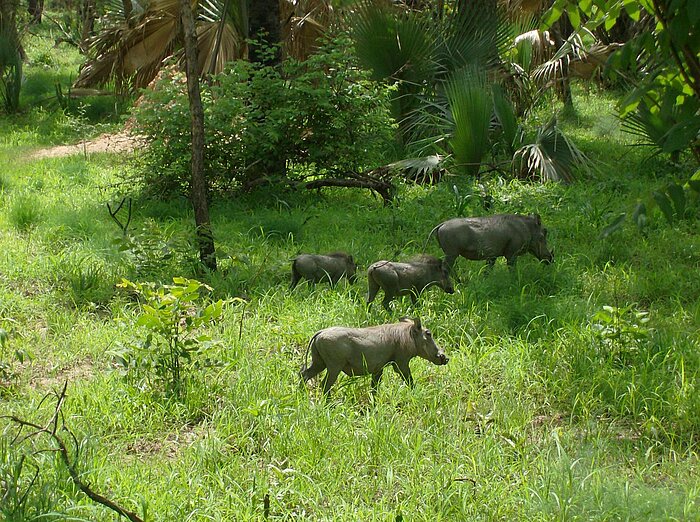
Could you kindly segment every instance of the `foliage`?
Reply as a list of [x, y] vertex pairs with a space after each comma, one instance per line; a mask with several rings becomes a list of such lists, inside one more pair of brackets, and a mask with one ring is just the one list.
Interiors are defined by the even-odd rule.
[[137, 229], [123, 234], [113, 240], [113, 244], [118, 250], [126, 255], [126, 259], [132, 273], [139, 278], [146, 279], [157, 279], [162, 277], [167, 271], [171, 264], [183, 262], [182, 256], [183, 252], [188, 252], [192, 250], [183, 235], [176, 233], [172, 226], [161, 227], [153, 221], [146, 221]]
[[[700, 170], [683, 186], [673, 182], [653, 192], [643, 200], [638, 201], [631, 215], [632, 220], [640, 231], [644, 231], [648, 221], [647, 213], [655, 207], [659, 209], [669, 225], [685, 220], [697, 220], [700, 209]], [[601, 231], [601, 238], [606, 238], [621, 228], [625, 222], [629, 212], [621, 212]]]
[[87, 255], [79, 255], [63, 252], [50, 260], [53, 265], [52, 279], [65, 291], [65, 295], [70, 303], [77, 307], [90, 304], [95, 305], [106, 305], [114, 294], [115, 276], [107, 271], [104, 266], [99, 260]]
[[18, 43], [9, 35], [4, 32], [4, 24], [0, 24], [0, 98], [2, 102], [4, 110], [8, 113], [13, 113], [19, 111], [20, 101], [20, 94], [23, 75], [22, 74], [22, 59], [19, 52]]
[[190, 379], [195, 371], [205, 362], [201, 358], [215, 342], [208, 335], [201, 333], [201, 329], [212, 324], [222, 316], [224, 301], [220, 300], [204, 305], [200, 302], [205, 292], [211, 291], [210, 287], [195, 280], [175, 276], [172, 285], [157, 287], [153, 284], [139, 283], [123, 280], [117, 286], [130, 291], [139, 299], [143, 299], [142, 312], [134, 326], [144, 328], [147, 332], [145, 338], [131, 345], [117, 354], [117, 359], [126, 373], [136, 374], [132, 378], [139, 384], [168, 397], [180, 400], [186, 397]]
[[605, 350], [610, 352], [616, 358], [623, 357], [625, 353], [639, 349], [640, 344], [649, 339], [650, 332], [646, 325], [650, 320], [648, 312], [639, 310], [632, 304], [624, 307], [619, 307], [604, 305], [593, 317], [595, 330]]
[[37, 205], [35, 199], [32, 194], [26, 193], [18, 193], [13, 196], [9, 206], [10, 210], [9, 215], [11, 222], [16, 229], [21, 232], [30, 232], [42, 220], [42, 211], [41, 207]]
[[[286, 61], [282, 71], [271, 67], [260, 67], [241, 61], [231, 63], [229, 71], [217, 76], [210, 86], [203, 86], [206, 141], [205, 161], [207, 174], [213, 190], [245, 188], [265, 180], [260, 178], [274, 171], [273, 158], [284, 157], [295, 172], [332, 173], [358, 172], [379, 163], [392, 137], [392, 128], [382, 93], [355, 65], [352, 56], [347, 53], [347, 40], [340, 38], [330, 42], [304, 62]], [[135, 114], [140, 130], [150, 143], [146, 156], [146, 166], [142, 174], [144, 182], [158, 192], [170, 194], [184, 190], [188, 183], [189, 151], [189, 119], [181, 74], [172, 74], [160, 82], [155, 90], [147, 94]]]
[[547, 27], [566, 14], [574, 27], [591, 31], [597, 28], [611, 29], [627, 16], [637, 23], [645, 16], [652, 16], [656, 24], [640, 24], [637, 36], [626, 43], [613, 57], [610, 64], [618, 71], [634, 71], [634, 81], [628, 96], [620, 102], [620, 115], [628, 122], [627, 128], [661, 151], [673, 154], [690, 149], [700, 163], [700, 143], [698, 139], [700, 120], [698, 113], [700, 94], [700, 35], [697, 28], [700, 17], [700, 8], [695, 0], [647, 0], [640, 2], [625, 0], [603, 0], [583, 2], [556, 0], [544, 17], [543, 24]]
[[[81, 87], [103, 86], [115, 83], [119, 91], [134, 90], [147, 87], [163, 68], [166, 57], [175, 55], [181, 64], [183, 54], [181, 49], [179, 0], [133, 1], [131, 13], [124, 13], [123, 2], [109, 1], [100, 28], [89, 43], [90, 57], [82, 68], [75, 85]], [[249, 37], [247, 0], [198, 0], [192, 4], [196, 14], [198, 71], [203, 76], [222, 73], [230, 61], [247, 58]], [[330, 4], [324, 0], [307, 0], [301, 1], [283, 0], [280, 4], [282, 43], [286, 54], [297, 59], [305, 59], [318, 46], [318, 41], [325, 33], [333, 18]]]
[[14, 368], [14, 359], [21, 364], [30, 359], [29, 355], [24, 349], [18, 348], [11, 350], [9, 349], [11, 335], [19, 335], [15, 330], [18, 322], [10, 318], [0, 317], [0, 395], [12, 386], [13, 381], [17, 374]]
[[554, 118], [538, 129], [533, 143], [526, 143], [526, 139], [522, 139], [523, 145], [513, 154], [513, 169], [517, 176], [524, 178], [537, 178], [543, 181], [572, 181], [576, 167], [580, 166], [587, 167], [590, 162], [586, 157], [561, 130], [557, 123]]
[[453, 156], [453, 160], [456, 170], [470, 176], [474, 176], [479, 172], [482, 161], [490, 147], [489, 134], [488, 132], [493, 111], [493, 103], [484, 78], [473, 71], [454, 76], [446, 85], [446, 91], [450, 111], [454, 124], [454, 129], [449, 143]]

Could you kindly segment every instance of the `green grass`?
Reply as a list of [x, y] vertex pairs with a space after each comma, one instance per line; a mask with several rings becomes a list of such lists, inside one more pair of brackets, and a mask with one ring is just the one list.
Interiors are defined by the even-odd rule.
[[[193, 216], [187, 201], [152, 201], [133, 193], [132, 243], [126, 242], [105, 208], [128, 194], [121, 182], [129, 167], [122, 158], [97, 155], [35, 160], [17, 154], [70, 135], [58, 130], [49, 141], [29, 123], [55, 128], [62, 119], [49, 112], [0, 121], [0, 327], [8, 336], [0, 348], [0, 415], [13, 414], [44, 423], [54, 407], [41, 397], [69, 380], [65, 420], [76, 436], [78, 466], [91, 486], [151, 520], [262, 520], [264, 495], [270, 495], [270, 519], [349, 520], [550, 520], [700, 520], [698, 465], [699, 416], [700, 246], [696, 219], [670, 226], [655, 209], [645, 236], [629, 223], [605, 240], [599, 234], [612, 218], [655, 189], [692, 172], [689, 165], [672, 166], [631, 147], [612, 115], [614, 96], [598, 93], [576, 96], [577, 113], [564, 120], [565, 129], [600, 168], [589, 177], [568, 186], [483, 179], [494, 198], [494, 212], [540, 212], [555, 250], [555, 263], [547, 267], [524, 255], [512, 273], [501, 260], [487, 273], [482, 262], [457, 261], [459, 280], [454, 296], [431, 288], [413, 308], [408, 299], [394, 302], [392, 312], [364, 304], [366, 266], [378, 259], [403, 259], [422, 251], [431, 227], [454, 214], [454, 194], [449, 182], [433, 187], [401, 186], [397, 206], [389, 208], [365, 192], [337, 189], [314, 193], [260, 193], [212, 202], [211, 209], [221, 271], [215, 274], [198, 274], [193, 249]], [[173, 276], [199, 277], [212, 286], [214, 298], [246, 297], [247, 302], [228, 305], [222, 320], [206, 333], [222, 342], [205, 352], [209, 363], [194, 371], [186, 401], [174, 404], [120, 376], [111, 353], [146, 336], [135, 324], [138, 305], [114, 287], [120, 278], [169, 282]], [[373, 402], [368, 378], [341, 378], [324, 404], [317, 381], [302, 390], [297, 379], [311, 335], [330, 325], [362, 326], [397, 320], [403, 314], [419, 315], [451, 358], [444, 368], [414, 359], [415, 390], [407, 387], [389, 370]], [[25, 452], [22, 484], [29, 484], [36, 463], [41, 472], [12, 520], [116, 519], [77, 491], [45, 439], [9, 446], [13, 432], [7, 419], [1, 421], [0, 468], [3, 482]], [[290, 260], [299, 252], [351, 251], [360, 266], [359, 283], [289, 289]], [[604, 305], [624, 310], [617, 328], [632, 328], [635, 312], [649, 312], [636, 337], [602, 330]], [[483, 214], [477, 202], [471, 202], [466, 214]], [[434, 239], [426, 244], [429, 253], [440, 254]]]

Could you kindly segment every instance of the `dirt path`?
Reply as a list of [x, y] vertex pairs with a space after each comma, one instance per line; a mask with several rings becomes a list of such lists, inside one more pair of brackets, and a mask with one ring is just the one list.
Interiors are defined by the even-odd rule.
[[143, 142], [137, 137], [133, 136], [125, 131], [115, 134], [104, 134], [94, 139], [73, 145], [61, 145], [37, 150], [28, 155], [32, 159], [37, 159], [61, 157], [76, 154], [99, 153], [129, 153], [141, 146]]

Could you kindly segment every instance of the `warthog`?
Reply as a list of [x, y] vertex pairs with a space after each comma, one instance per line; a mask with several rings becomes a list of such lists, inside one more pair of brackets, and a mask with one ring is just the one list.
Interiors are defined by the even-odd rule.
[[384, 368], [391, 364], [409, 386], [413, 386], [413, 378], [408, 364], [412, 358], [418, 356], [437, 365], [445, 365], [449, 361], [443, 350], [437, 346], [430, 331], [422, 327], [420, 319], [411, 319], [404, 316], [399, 323], [387, 324], [363, 328], [333, 327], [321, 330], [312, 337], [307, 349], [306, 358], [310, 349], [312, 356], [312, 365], [303, 367], [300, 373], [304, 383], [326, 369], [327, 371], [322, 381], [323, 391], [327, 396], [341, 371], [351, 376], [372, 374], [372, 391], [376, 393]]
[[371, 303], [375, 298], [379, 288], [383, 289], [384, 293], [383, 305], [388, 311], [390, 302], [397, 296], [410, 295], [413, 304], [415, 304], [418, 294], [427, 287], [437, 285], [450, 295], [455, 292], [449, 276], [449, 270], [446, 264], [441, 260], [432, 256], [423, 255], [405, 263], [386, 261], [379, 261], [372, 264], [368, 269], [368, 287], [367, 304]]
[[336, 252], [325, 255], [315, 254], [302, 254], [296, 257], [292, 263], [292, 276], [290, 289], [293, 289], [301, 279], [305, 279], [314, 282], [328, 281], [332, 284], [336, 284], [342, 276], [348, 277], [351, 283], [355, 281], [356, 265], [352, 256], [342, 252]]
[[456, 218], [441, 223], [430, 232], [429, 237], [436, 234], [439, 245], [446, 254], [445, 261], [451, 271], [457, 256], [472, 260], [487, 260], [490, 267], [499, 256], [504, 256], [509, 266], [514, 268], [518, 256], [528, 252], [540, 260], [549, 263], [553, 261], [553, 252], [548, 249], [546, 238], [548, 230], [542, 226], [539, 214], [524, 215], [510, 214], [502, 214], [484, 217]]

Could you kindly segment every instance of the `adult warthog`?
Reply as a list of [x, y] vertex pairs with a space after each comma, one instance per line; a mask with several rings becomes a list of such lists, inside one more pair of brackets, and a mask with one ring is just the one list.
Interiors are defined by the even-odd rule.
[[303, 383], [313, 378], [325, 369], [327, 370], [322, 382], [324, 395], [328, 395], [330, 389], [337, 379], [341, 371], [351, 376], [372, 374], [372, 391], [376, 393], [384, 368], [391, 364], [409, 386], [414, 386], [409, 364], [410, 360], [417, 356], [439, 365], [447, 364], [448, 358], [442, 349], [437, 346], [430, 331], [422, 327], [420, 319], [401, 318], [400, 322], [363, 328], [333, 327], [321, 330], [311, 338], [306, 354], [310, 351], [312, 356], [311, 365], [303, 367], [300, 373]]
[[367, 304], [371, 303], [375, 298], [380, 287], [384, 292], [383, 306], [388, 310], [390, 302], [397, 296], [410, 295], [413, 304], [415, 304], [418, 296], [424, 289], [434, 285], [438, 286], [450, 295], [455, 292], [449, 276], [449, 270], [446, 264], [441, 260], [432, 256], [422, 255], [413, 260], [403, 263], [387, 261], [379, 261], [372, 264], [368, 269], [368, 287]]
[[296, 257], [292, 263], [292, 273], [290, 289], [293, 289], [302, 278], [314, 283], [325, 281], [335, 284], [343, 277], [347, 277], [351, 283], [355, 281], [356, 265], [352, 256], [343, 252], [336, 252], [325, 255], [317, 254], [302, 254]]
[[435, 234], [439, 244], [446, 256], [445, 261], [451, 270], [457, 257], [461, 256], [471, 260], [486, 260], [492, 267], [498, 257], [505, 256], [509, 267], [514, 267], [519, 255], [529, 252], [542, 261], [550, 264], [553, 260], [553, 253], [547, 246], [547, 229], [542, 226], [539, 214], [524, 215], [510, 214], [501, 214], [490, 216], [451, 219], [438, 225], [430, 232], [429, 237]]

